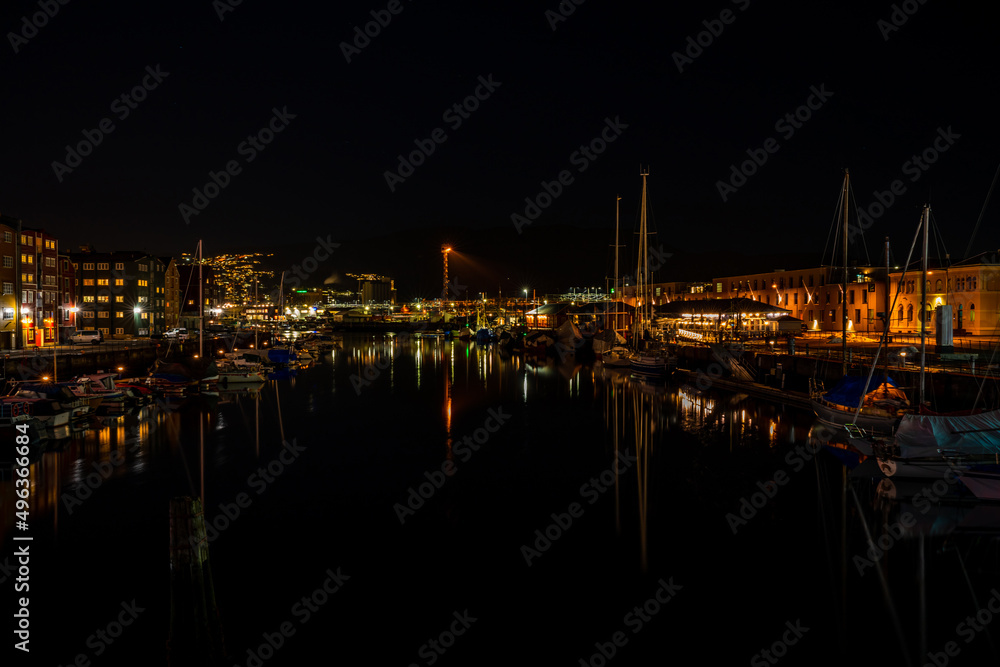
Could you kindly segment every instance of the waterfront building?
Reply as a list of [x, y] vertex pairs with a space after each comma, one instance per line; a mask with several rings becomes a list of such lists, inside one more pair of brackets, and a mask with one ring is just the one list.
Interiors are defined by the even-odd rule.
[[359, 305], [395, 305], [397, 292], [392, 278], [374, 274], [347, 274], [347, 276], [358, 281], [357, 295]]
[[0, 266], [0, 282], [2, 286], [0, 293], [0, 347], [7, 350], [17, 348], [20, 338], [19, 329], [20, 319], [19, 315], [20, 303], [18, 299], [20, 279], [18, 262], [21, 221], [5, 215], [0, 215], [0, 255], [2, 259]]
[[846, 295], [842, 283], [842, 269], [838, 267], [821, 266], [794, 270], [779, 269], [751, 274], [713, 278], [710, 289], [705, 291], [705, 298], [726, 299], [745, 298], [788, 310], [790, 315], [803, 321], [809, 330], [816, 331], [841, 332], [843, 326], [842, 317], [846, 308], [849, 333], [860, 333], [877, 336], [883, 331], [885, 321], [878, 316], [885, 311], [885, 268], [859, 266], [848, 268]]
[[[222, 290], [216, 281], [216, 268], [203, 264], [200, 269], [196, 260], [190, 263], [181, 263], [177, 266], [180, 298], [179, 326], [196, 331], [199, 327], [199, 317], [204, 316], [207, 320], [212, 318], [217, 312], [221, 313], [223, 302]], [[199, 309], [199, 288], [198, 281], [200, 273], [202, 281], [201, 293], [202, 305]]]
[[57, 342], [58, 331], [56, 325], [56, 316], [59, 297], [58, 241], [43, 230], [22, 227], [20, 237], [20, 250], [16, 259], [20, 260], [19, 270], [21, 285], [21, 322], [22, 340], [24, 345], [42, 345]]
[[157, 291], [165, 271], [162, 261], [143, 251], [117, 251], [100, 253], [85, 245], [80, 252], [69, 254], [75, 272], [78, 300], [77, 329], [99, 329], [107, 339], [114, 337], [143, 336], [163, 332], [165, 321], [163, 293]]
[[988, 252], [951, 264], [936, 263], [929, 268], [925, 285], [926, 301], [921, 308], [921, 283], [922, 274], [920, 262], [914, 262], [906, 272], [901, 268], [890, 271], [891, 293], [896, 298], [891, 318], [891, 331], [902, 334], [919, 334], [921, 317], [926, 320], [928, 334], [937, 332], [934, 312], [943, 306], [949, 306], [953, 335], [995, 335], [1000, 319], [1000, 265], [997, 252]]
[[180, 279], [176, 259], [169, 257], [160, 257], [161, 262], [165, 263], [164, 280], [164, 318], [166, 331], [179, 327], [180, 307]]
[[59, 271], [58, 281], [59, 285], [58, 309], [57, 320], [59, 332], [58, 339], [61, 343], [66, 342], [76, 329], [77, 310], [76, 301], [76, 279], [73, 264], [68, 254], [59, 254], [57, 259]]

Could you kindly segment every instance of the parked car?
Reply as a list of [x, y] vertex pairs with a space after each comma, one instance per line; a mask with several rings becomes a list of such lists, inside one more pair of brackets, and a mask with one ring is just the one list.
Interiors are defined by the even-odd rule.
[[70, 340], [71, 344], [84, 343], [98, 344], [103, 342], [103, 334], [98, 330], [80, 330], [71, 336]]
[[164, 333], [164, 338], [170, 338], [180, 340], [186, 340], [189, 338], [189, 334], [186, 328], [175, 328], [168, 331]]

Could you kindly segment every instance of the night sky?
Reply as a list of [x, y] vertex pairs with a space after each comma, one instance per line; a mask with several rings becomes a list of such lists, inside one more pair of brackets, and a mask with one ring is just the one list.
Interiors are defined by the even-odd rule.
[[[596, 264], [595, 275], [607, 275], [607, 244], [613, 242], [616, 196], [620, 194], [623, 237], [630, 237], [639, 215], [640, 165], [649, 165], [649, 198], [659, 242], [677, 253], [799, 253], [820, 261], [847, 166], [859, 205], [867, 208], [898, 179], [898, 195], [865, 234], [874, 262], [886, 233], [905, 254], [924, 202], [930, 200], [943, 244], [955, 259], [964, 255], [998, 165], [996, 48], [990, 23], [972, 3], [766, 3], [750, 0], [674, 5], [588, 2], [540, 3], [347, 2], [323, 4], [244, 2], [51, 3], [59, 12], [27, 29], [22, 18], [42, 11], [38, 2], [11, 2], [3, 6], [3, 159], [0, 211], [58, 235], [64, 250], [92, 242], [101, 250], [143, 248], [165, 255], [191, 251], [204, 238], [206, 254], [310, 245], [318, 234], [338, 240], [373, 239], [355, 247], [370, 260], [400, 252], [393, 239], [428, 257], [426, 283], [434, 285], [438, 269], [431, 259], [444, 241], [441, 228], [460, 229], [472, 246], [515, 252], [553, 237], [542, 228], [569, 225], [603, 249], [598, 257], [576, 257], [573, 233], [550, 253], [566, 276]], [[559, 196], [519, 232], [510, 220], [566, 170]], [[990, 203], [976, 237], [973, 253], [1000, 248], [996, 202]], [[435, 147], [406, 178], [386, 180], [417, 142]], [[229, 163], [235, 172], [209, 201], [195, 198]], [[732, 167], [752, 158], [767, 159], [744, 182], [732, 181]], [[85, 132], [101, 141], [76, 163], [66, 150], [85, 141]], [[366, 44], [354, 31], [377, 19], [390, 20]], [[602, 133], [613, 139], [599, 155], [578, 152]], [[267, 145], [246, 142], [271, 122], [279, 130]], [[452, 107], [479, 91], [474, 111], [459, 115]], [[908, 161], [929, 148], [935, 161], [924, 169]], [[508, 258], [513, 273], [523, 270], [515, 253]]]

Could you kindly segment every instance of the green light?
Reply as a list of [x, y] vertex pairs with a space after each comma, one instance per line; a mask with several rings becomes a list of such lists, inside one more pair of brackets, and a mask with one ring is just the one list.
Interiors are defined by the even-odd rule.
[[307, 290], [296, 290], [297, 293], [306, 293], [309, 291]]

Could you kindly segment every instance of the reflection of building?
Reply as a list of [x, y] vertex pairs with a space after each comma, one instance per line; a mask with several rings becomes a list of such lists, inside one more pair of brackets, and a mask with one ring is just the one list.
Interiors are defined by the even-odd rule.
[[[895, 308], [890, 320], [892, 332], [920, 333], [921, 311], [925, 313], [928, 332], [935, 332], [934, 310], [941, 306], [951, 306], [952, 332], [961, 335], [993, 335], [1000, 320], [1000, 264], [996, 253], [979, 255], [943, 268], [938, 266], [928, 269], [925, 308], [921, 308], [921, 272], [919, 262], [906, 272], [905, 278], [901, 269], [890, 272], [892, 295], [895, 299]], [[902, 289], [897, 297], [901, 279]]]
[[371, 274], [346, 274], [358, 281], [358, 288], [357, 292], [361, 305], [376, 304], [396, 304], [396, 290], [394, 286], [394, 280], [388, 277]]

